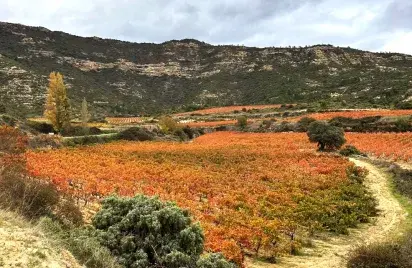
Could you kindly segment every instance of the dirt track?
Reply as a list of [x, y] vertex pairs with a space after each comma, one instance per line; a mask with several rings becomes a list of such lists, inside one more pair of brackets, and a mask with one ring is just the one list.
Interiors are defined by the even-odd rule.
[[351, 230], [350, 236], [337, 236], [331, 237], [326, 241], [314, 241], [315, 247], [310, 249], [305, 249], [305, 256], [296, 256], [283, 258], [280, 264], [250, 263], [247, 267], [256, 268], [294, 267], [306, 268], [337, 268], [346, 266], [347, 256], [352, 250], [358, 246], [386, 240], [401, 230], [402, 223], [406, 220], [407, 213], [391, 193], [387, 177], [376, 167], [364, 161], [356, 159], [349, 159], [358, 166], [364, 167], [369, 170], [369, 174], [365, 180], [365, 184], [378, 201], [379, 216], [374, 219], [373, 224], [365, 225], [357, 229]]

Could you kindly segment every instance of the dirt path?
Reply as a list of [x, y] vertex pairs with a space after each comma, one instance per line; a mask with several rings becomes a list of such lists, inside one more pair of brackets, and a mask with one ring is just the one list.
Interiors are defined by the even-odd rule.
[[48, 240], [36, 226], [34, 226], [12, 213], [3, 211], [0, 210], [0, 267], [11, 268], [11, 267], [50, 268], [81, 268], [71, 254], [64, 250], [58, 248], [52, 241]]
[[255, 262], [249, 263], [247, 267], [256, 268], [295, 267], [306, 268], [334, 268], [345, 267], [346, 263], [346, 258], [353, 249], [361, 245], [370, 244], [376, 242], [381, 242], [386, 240], [395, 234], [401, 232], [401, 228], [399, 228], [406, 219], [407, 213], [393, 196], [390, 190], [387, 178], [380, 170], [373, 165], [361, 160], [355, 159], [349, 159], [358, 166], [368, 168], [369, 174], [365, 180], [365, 184], [375, 196], [379, 203], [378, 208], [380, 211], [379, 216], [374, 219], [373, 224], [364, 225], [359, 228], [351, 230], [349, 236], [335, 236], [331, 237], [326, 241], [314, 241], [315, 247], [304, 249], [304, 256], [294, 256], [281, 259], [281, 264], [268, 264]]

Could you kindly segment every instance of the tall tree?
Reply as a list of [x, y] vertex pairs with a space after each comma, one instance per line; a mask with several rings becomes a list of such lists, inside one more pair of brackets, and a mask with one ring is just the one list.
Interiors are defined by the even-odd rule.
[[84, 98], [82, 102], [81, 111], [81, 119], [83, 127], [86, 127], [88, 122], [90, 119], [90, 114], [88, 110], [88, 104], [86, 98]]
[[47, 97], [45, 111], [45, 117], [52, 123], [55, 130], [61, 132], [61, 131], [70, 127], [70, 106], [69, 101], [67, 95], [67, 91], [63, 81], [63, 77], [60, 73], [52, 72], [49, 78], [49, 84]]

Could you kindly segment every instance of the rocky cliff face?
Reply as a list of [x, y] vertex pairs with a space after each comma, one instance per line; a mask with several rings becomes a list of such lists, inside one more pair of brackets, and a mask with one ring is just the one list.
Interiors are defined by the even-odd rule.
[[255, 48], [236, 46], [214, 46], [194, 40], [169, 41], [162, 44], [140, 44], [107, 39], [78, 37], [61, 32], [53, 32], [41, 27], [30, 27], [16, 24], [0, 23], [0, 102], [5, 104], [8, 109], [31, 114], [42, 114], [48, 76], [51, 71], [58, 71], [64, 74], [73, 107], [79, 106], [82, 99], [86, 97], [93, 109], [101, 114], [131, 114], [148, 113], [187, 107], [193, 105], [215, 105], [302, 102], [312, 102], [322, 100], [333, 102], [355, 103], [359, 105], [389, 105], [401, 102], [412, 95], [412, 56], [400, 54], [381, 54], [324, 45], [301, 48]]

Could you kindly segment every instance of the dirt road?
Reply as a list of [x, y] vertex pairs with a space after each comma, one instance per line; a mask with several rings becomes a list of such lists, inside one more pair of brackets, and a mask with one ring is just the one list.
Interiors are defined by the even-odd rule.
[[335, 236], [331, 237], [326, 241], [314, 241], [315, 247], [304, 249], [304, 256], [296, 256], [283, 258], [280, 264], [268, 264], [255, 262], [249, 263], [247, 267], [256, 268], [294, 267], [301, 268], [334, 268], [345, 267], [348, 254], [355, 248], [361, 245], [384, 241], [401, 231], [402, 224], [406, 219], [407, 213], [391, 193], [386, 175], [373, 165], [361, 160], [355, 159], [349, 159], [358, 166], [367, 168], [370, 172], [365, 181], [365, 185], [373, 194], [379, 203], [378, 208], [380, 211], [379, 216], [373, 219], [373, 223], [365, 225], [350, 231], [350, 235], [346, 236]]

